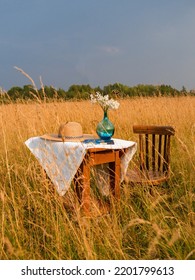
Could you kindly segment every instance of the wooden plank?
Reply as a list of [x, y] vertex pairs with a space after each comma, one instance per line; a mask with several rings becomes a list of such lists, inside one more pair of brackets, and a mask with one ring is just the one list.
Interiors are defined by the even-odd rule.
[[144, 161], [145, 163], [144, 158], [144, 147], [143, 140], [144, 142], [143, 135], [140, 134], [139, 137], [139, 148], [140, 162], [140, 170], [144, 170], [145, 168], [145, 166]]
[[145, 153], [146, 165], [146, 169], [149, 170], [149, 143], [148, 134], [146, 134], [145, 137], [145, 151], [146, 155]]
[[156, 138], [155, 140], [155, 134], [153, 134], [152, 137], [152, 169], [155, 170], [155, 166], [156, 160], [155, 161], [156, 149], [156, 140], [155, 142]]
[[90, 161], [90, 165], [96, 165], [112, 162], [116, 161], [115, 160], [115, 155], [114, 151], [110, 151], [110, 150], [106, 152], [105, 151], [103, 152], [89, 152]]
[[82, 207], [86, 215], [89, 216], [90, 214], [90, 206], [91, 202], [90, 195], [90, 168], [89, 164], [85, 161], [83, 165], [83, 183], [82, 200]]
[[162, 170], [161, 169], [162, 157], [161, 153], [162, 149], [162, 135], [159, 135], [159, 139], [158, 152], [158, 171]]
[[133, 127], [133, 131], [134, 133], [143, 134], [153, 134], [170, 135], [174, 135], [175, 133], [175, 131], [173, 127], [169, 126], [150, 126], [134, 125]]
[[121, 170], [120, 161], [119, 152], [118, 150], [115, 154], [115, 190], [114, 195], [116, 199], [120, 199], [120, 176]]

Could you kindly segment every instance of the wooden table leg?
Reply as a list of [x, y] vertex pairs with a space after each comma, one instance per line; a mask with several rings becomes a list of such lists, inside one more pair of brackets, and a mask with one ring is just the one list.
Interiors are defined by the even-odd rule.
[[120, 197], [120, 166], [120, 162], [119, 151], [114, 151], [115, 155], [115, 161], [109, 163], [110, 181], [110, 187], [112, 192], [115, 197], [115, 198], [119, 199]]
[[80, 204], [82, 200], [83, 181], [83, 162], [77, 171], [77, 173], [75, 175], [74, 179], [73, 179], [76, 192], [79, 202]]
[[121, 173], [120, 162], [119, 151], [116, 151], [115, 154], [115, 195], [116, 199], [120, 199], [120, 171]]
[[93, 166], [100, 164], [107, 163], [109, 164], [110, 182], [110, 188], [115, 198], [119, 200], [120, 198], [120, 174], [121, 170], [120, 163], [120, 155], [118, 150], [114, 150], [111, 152], [106, 153], [90, 152], [88, 154], [83, 161], [81, 166], [79, 172], [77, 172], [76, 181], [76, 188], [78, 197], [85, 215], [89, 216], [90, 214], [91, 199], [90, 194], [90, 168]]
[[82, 202], [81, 200], [82, 207], [84, 212], [87, 216], [90, 215], [90, 183], [90, 166], [89, 162], [85, 160], [83, 163], [83, 183], [82, 198]]

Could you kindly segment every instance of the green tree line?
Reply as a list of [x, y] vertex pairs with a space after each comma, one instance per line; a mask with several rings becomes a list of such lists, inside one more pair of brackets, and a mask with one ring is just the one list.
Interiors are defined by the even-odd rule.
[[23, 87], [15, 86], [8, 90], [7, 92], [2, 90], [0, 92], [0, 101], [6, 103], [18, 101], [37, 100], [41, 101], [42, 100], [48, 101], [52, 99], [65, 100], [80, 100], [89, 99], [91, 94], [98, 91], [104, 94], [109, 94], [110, 96], [123, 98], [130, 97], [143, 97], [166, 96], [172, 96], [191, 95], [195, 95], [195, 90], [187, 91], [184, 86], [180, 91], [168, 85], [148, 85], [140, 84], [131, 87], [120, 83], [113, 83], [115, 84], [110, 84], [102, 88], [98, 87], [92, 88], [89, 84], [85, 85], [71, 85], [67, 91], [61, 88], [57, 89], [51, 86], [44, 86], [38, 90], [31, 85], [24, 85]]

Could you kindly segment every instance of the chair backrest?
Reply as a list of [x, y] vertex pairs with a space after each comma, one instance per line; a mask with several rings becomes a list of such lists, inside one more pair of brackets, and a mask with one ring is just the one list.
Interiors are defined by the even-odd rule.
[[170, 142], [171, 136], [175, 134], [174, 128], [170, 126], [155, 126], [147, 125], [149, 126], [141, 125], [133, 125], [133, 132], [139, 134], [139, 145], [140, 165], [140, 169], [144, 171], [155, 171], [163, 173], [167, 176], [169, 175], [170, 163]]

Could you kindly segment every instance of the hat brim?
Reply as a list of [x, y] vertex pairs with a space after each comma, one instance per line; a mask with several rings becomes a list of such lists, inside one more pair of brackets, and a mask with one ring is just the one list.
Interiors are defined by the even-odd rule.
[[81, 142], [87, 139], [95, 139], [94, 135], [90, 134], [83, 134], [83, 136], [81, 137], [70, 137], [68, 138], [59, 136], [56, 134], [45, 134], [41, 136], [40, 137], [40, 138], [51, 141], [62, 142]]

